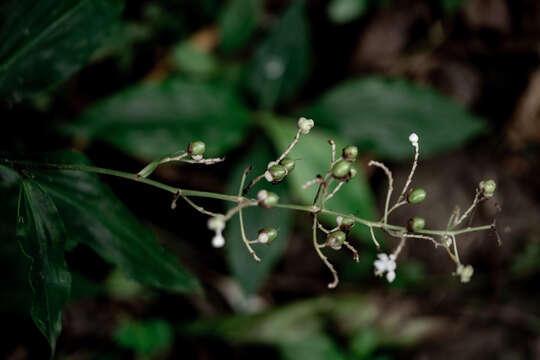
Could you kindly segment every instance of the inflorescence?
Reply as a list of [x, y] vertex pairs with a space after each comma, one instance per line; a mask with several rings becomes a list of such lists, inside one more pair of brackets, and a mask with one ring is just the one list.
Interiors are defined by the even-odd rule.
[[[253, 178], [245, 187], [246, 180], [252, 166], [246, 168], [242, 176], [237, 197], [234, 201], [238, 203], [225, 214], [210, 212], [197, 205], [179, 189], [175, 195], [171, 207], [176, 208], [176, 202], [180, 197], [198, 211], [209, 217], [208, 228], [215, 233], [211, 242], [214, 247], [221, 247], [225, 245], [223, 234], [227, 222], [237, 213], [240, 221], [241, 238], [249, 252], [257, 263], [261, 261], [252, 246], [254, 244], [270, 245], [278, 236], [278, 230], [271, 227], [260, 229], [255, 239], [249, 239], [245, 232], [242, 210], [248, 207], [257, 206], [267, 209], [274, 207], [292, 208], [310, 212], [313, 218], [312, 227], [312, 240], [315, 251], [330, 271], [334, 279], [327, 286], [334, 289], [339, 283], [338, 273], [322, 251], [327, 248], [337, 251], [345, 248], [352, 253], [354, 261], [359, 262], [358, 252], [350, 242], [349, 233], [356, 223], [367, 226], [373, 243], [380, 252], [381, 247], [373, 229], [379, 229], [389, 236], [399, 239], [399, 243], [391, 253], [379, 253], [374, 263], [374, 275], [385, 276], [388, 282], [394, 281], [396, 274], [396, 262], [408, 239], [421, 239], [430, 241], [438, 248], [444, 249], [456, 266], [455, 274], [464, 283], [469, 282], [474, 272], [472, 265], [464, 265], [460, 260], [456, 238], [459, 235], [475, 231], [488, 230], [494, 231], [500, 244], [500, 239], [495, 229], [495, 222], [486, 226], [458, 228], [465, 220], [471, 218], [475, 208], [482, 202], [492, 197], [496, 187], [494, 180], [484, 180], [479, 183], [472, 203], [462, 214], [458, 207], [452, 212], [445, 230], [425, 230], [425, 220], [417, 216], [412, 216], [404, 227], [388, 224], [388, 217], [393, 211], [406, 204], [419, 204], [427, 198], [426, 190], [411, 187], [418, 161], [420, 150], [418, 134], [410, 134], [409, 139], [414, 151], [412, 167], [403, 187], [394, 203], [391, 202], [394, 189], [394, 181], [392, 173], [382, 162], [370, 161], [368, 165], [380, 168], [387, 177], [388, 185], [383, 216], [379, 221], [370, 221], [351, 215], [339, 213], [325, 208], [326, 203], [340, 191], [357, 173], [355, 166], [358, 155], [358, 148], [351, 145], [344, 147], [339, 157], [336, 151], [336, 143], [332, 140], [328, 141], [331, 149], [330, 162], [325, 174], [316, 176], [304, 183], [302, 190], [316, 185], [316, 192], [311, 207], [280, 205], [278, 196], [268, 190], [260, 190], [254, 200], [246, 197], [255, 184], [264, 179], [271, 185], [281, 183], [295, 169], [295, 160], [288, 155], [303, 135], [308, 135], [315, 121], [301, 117], [298, 121], [297, 133], [285, 151], [275, 160], [268, 163], [265, 172]], [[199, 140], [189, 144], [187, 150], [163, 157], [151, 163], [138, 173], [138, 177], [147, 177], [161, 164], [169, 162], [184, 162], [210, 165], [224, 160], [224, 158], [204, 158], [205, 144]], [[326, 228], [319, 220], [320, 213], [336, 214], [336, 224], [334, 228]], [[320, 231], [324, 234], [324, 240], [320, 241], [318, 237]]]

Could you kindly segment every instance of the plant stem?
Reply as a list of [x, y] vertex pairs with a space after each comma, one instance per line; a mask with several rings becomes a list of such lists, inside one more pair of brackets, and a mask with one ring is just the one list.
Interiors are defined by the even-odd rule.
[[[142, 183], [176, 194], [183, 196], [210, 198], [238, 203], [257, 201], [241, 196], [230, 195], [211, 192], [183, 189], [164, 184], [157, 181], [145, 178], [132, 173], [109, 169], [86, 165], [68, 164], [36, 163], [36, 162], [12, 160], [0, 158], [0, 164], [11, 166], [15, 168], [37, 168], [57, 170], [78, 171], [93, 173], [118, 177]], [[357, 222], [369, 227], [403, 232], [407, 231], [405, 227], [387, 224], [380, 221], [370, 221], [356, 216], [318, 207], [314, 205], [282, 204], [277, 204], [273, 207], [306, 212], [314, 214], [323, 213], [332, 215], [352, 218]], [[485, 226], [471, 227], [455, 230], [424, 230], [418, 231], [419, 234], [434, 235], [457, 235], [467, 233], [492, 229], [492, 225], [483, 225]]]

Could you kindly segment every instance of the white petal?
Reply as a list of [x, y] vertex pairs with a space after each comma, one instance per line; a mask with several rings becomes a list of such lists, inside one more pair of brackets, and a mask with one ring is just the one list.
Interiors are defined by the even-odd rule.
[[418, 143], [419, 139], [418, 135], [415, 133], [411, 133], [409, 137], [409, 141], [414, 145], [414, 144]]
[[213, 237], [212, 242], [212, 246], [216, 248], [220, 248], [224, 246], [225, 244], [225, 240], [221, 233], [218, 233]]
[[268, 194], [269, 193], [265, 190], [260, 190], [257, 195], [257, 199], [260, 201], [261, 201], [267, 198]]
[[390, 272], [395, 270], [396, 268], [396, 263], [392, 261], [390, 261], [386, 263], [386, 267], [387, 271], [389, 271]]
[[198, 161], [203, 159], [203, 155], [193, 155], [191, 156], [193, 160]]
[[343, 217], [342, 216], [338, 216], [336, 219], [336, 222], [338, 226], [341, 225], [342, 221], [343, 221]]
[[396, 276], [396, 275], [394, 271], [389, 271], [388, 273], [387, 271], [386, 277], [388, 281], [388, 282], [392, 283]]
[[223, 218], [223, 216], [215, 216], [213, 217], [212, 217], [208, 220], [207, 225], [210, 230], [218, 231], [222, 231], [225, 227], [225, 222]]
[[375, 267], [377, 272], [384, 272], [386, 269], [386, 264], [385, 262], [380, 260], [376, 260], [374, 263], [374, 267]]
[[385, 262], [388, 261], [388, 255], [385, 253], [380, 253], [377, 255], [379, 259]]

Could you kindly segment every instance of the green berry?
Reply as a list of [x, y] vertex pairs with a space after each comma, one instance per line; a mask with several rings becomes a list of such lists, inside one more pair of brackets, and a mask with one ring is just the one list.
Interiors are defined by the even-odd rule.
[[287, 172], [290, 173], [295, 167], [295, 161], [287, 156], [280, 161], [280, 165], [286, 168]]
[[263, 207], [264, 208], [270, 208], [274, 206], [278, 203], [279, 199], [278, 195], [272, 192], [269, 192], [265, 190], [261, 190], [258, 194], [259, 206]]
[[487, 180], [480, 182], [480, 188], [485, 196], [492, 196], [495, 191], [496, 187], [496, 183], [494, 180], [490, 179], [488, 180]]
[[413, 204], [417, 204], [420, 203], [425, 200], [426, 196], [426, 193], [424, 189], [418, 188], [420, 189], [415, 189], [410, 192], [407, 199], [409, 203]]
[[346, 160], [350, 162], [352, 162], [356, 161], [358, 154], [358, 149], [356, 146], [348, 145], [350, 146], [346, 146], [342, 151], [342, 157]]
[[342, 231], [341, 232], [340, 230], [329, 233], [327, 237], [327, 243], [332, 249], [336, 250], [340, 250], [342, 246], [346, 239], [346, 234]]
[[340, 179], [345, 178], [349, 173], [351, 169], [351, 164], [345, 160], [340, 160], [333, 166], [332, 170], [332, 174], [335, 178]]
[[411, 232], [415, 232], [419, 231], [423, 229], [425, 225], [425, 221], [423, 218], [414, 216], [413, 218], [409, 219], [407, 229]]
[[260, 243], [268, 244], [269, 245], [272, 241], [276, 239], [278, 234], [278, 230], [274, 228], [268, 227], [270, 228], [265, 228], [261, 229], [258, 233], [258, 239]]
[[337, 220], [339, 228], [341, 231], [348, 232], [351, 230], [355, 223], [354, 219], [349, 217], [339, 217]]
[[270, 173], [273, 180], [271, 181], [275, 182], [278, 182], [284, 179], [287, 174], [287, 170], [284, 166], [280, 165], [274, 165], [268, 169], [269, 173]]
[[195, 141], [191, 143], [190, 143], [188, 147], [188, 153], [191, 155], [203, 155], [206, 149], [205, 143], [201, 141]]

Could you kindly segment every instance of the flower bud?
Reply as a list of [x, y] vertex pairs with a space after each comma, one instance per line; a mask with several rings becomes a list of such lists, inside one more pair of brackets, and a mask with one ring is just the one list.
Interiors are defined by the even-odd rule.
[[327, 235], [327, 245], [329, 245], [332, 249], [336, 250], [340, 250], [342, 246], [346, 239], [346, 234], [342, 231], [339, 230], [332, 232]]
[[345, 178], [349, 173], [351, 169], [351, 164], [345, 160], [340, 160], [333, 166], [332, 170], [332, 174], [334, 178], [341, 179]]
[[457, 269], [456, 273], [460, 276], [460, 281], [463, 283], [468, 283], [474, 273], [474, 268], [470, 265], [464, 266], [460, 264]]
[[350, 145], [343, 148], [342, 153], [342, 157], [346, 160], [350, 162], [352, 162], [356, 161], [358, 154], [358, 148], [355, 146]]
[[425, 225], [425, 221], [423, 218], [414, 216], [416, 217], [409, 219], [408, 223], [407, 228], [409, 232], [415, 232], [419, 231], [423, 229]]
[[280, 165], [272, 165], [265, 173], [265, 177], [268, 181], [273, 183], [276, 184], [283, 180], [287, 174], [287, 170], [284, 166]]
[[419, 188], [410, 191], [408, 197], [407, 196], [407, 201], [412, 204], [417, 204], [423, 202], [426, 197], [426, 193], [424, 189]]
[[188, 147], [188, 154], [192, 156], [194, 155], [196, 156], [203, 155], [206, 149], [205, 143], [201, 141], [195, 141], [191, 143], [190, 143]]
[[346, 233], [347, 233], [351, 230], [355, 223], [354, 219], [349, 217], [345, 217], [339, 216], [336, 218], [336, 222], [339, 227], [340, 230]]
[[258, 205], [262, 207], [267, 209], [270, 208], [278, 203], [279, 197], [278, 195], [272, 192], [269, 192], [265, 190], [260, 190], [257, 196], [258, 201]]
[[490, 179], [489, 180], [485, 180], [480, 182], [479, 187], [482, 192], [484, 196], [489, 197], [493, 196], [494, 193], [496, 188], [496, 183], [494, 180]]
[[259, 230], [257, 239], [260, 243], [267, 244], [269, 245], [272, 241], [276, 239], [278, 233], [277, 229], [269, 227], [270, 228], [264, 228], [260, 230]]
[[297, 124], [298, 125], [298, 129], [300, 130], [302, 134], [308, 134], [310, 131], [314, 126], [314, 122], [312, 119], [308, 119], [304, 117], [300, 117]]
[[287, 173], [290, 173], [295, 167], [295, 161], [292, 159], [288, 157], [286, 157], [282, 159], [279, 164], [284, 167], [287, 171]]

